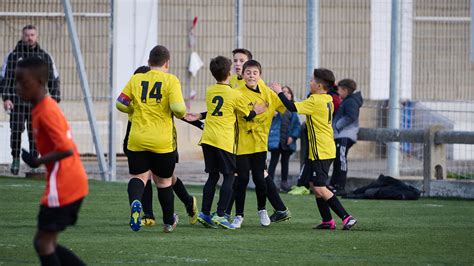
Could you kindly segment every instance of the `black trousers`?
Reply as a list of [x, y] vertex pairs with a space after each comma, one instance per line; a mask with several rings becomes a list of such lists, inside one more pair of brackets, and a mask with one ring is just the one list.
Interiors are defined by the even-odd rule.
[[10, 139], [11, 154], [13, 158], [19, 158], [21, 150], [21, 136], [25, 129], [25, 122], [28, 133], [29, 145], [29, 152], [35, 156], [38, 156], [32, 132], [31, 115], [31, 107], [28, 105], [16, 103], [10, 115], [10, 128], [11, 132]]
[[336, 144], [336, 158], [334, 161], [332, 177], [330, 182], [330, 186], [340, 189], [344, 189], [346, 184], [347, 175], [348, 167], [347, 157], [349, 150], [355, 143], [354, 141], [348, 138], [341, 138], [335, 140]]
[[279, 159], [281, 155], [281, 181], [284, 182], [288, 180], [289, 164], [289, 160], [290, 156], [292, 153], [292, 151], [287, 151], [280, 148], [279, 149], [270, 151], [271, 155], [270, 162], [268, 170], [269, 174], [272, 178], [274, 178], [275, 170], [279, 160]]

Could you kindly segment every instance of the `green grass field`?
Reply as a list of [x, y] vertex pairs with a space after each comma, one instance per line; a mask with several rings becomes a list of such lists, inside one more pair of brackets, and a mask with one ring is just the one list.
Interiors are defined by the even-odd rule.
[[[474, 265], [474, 201], [426, 199], [415, 201], [385, 201], [343, 200], [343, 204], [360, 221], [353, 231], [342, 231], [338, 220], [339, 229], [333, 232], [311, 230], [312, 226], [320, 220], [313, 196], [295, 196], [283, 195], [284, 200], [292, 212], [294, 218], [288, 222], [276, 224], [264, 229], [258, 224], [254, 191], [248, 193], [246, 210], [247, 216], [242, 229], [234, 231], [207, 229], [199, 224], [192, 226], [188, 224], [184, 209], [176, 196], [176, 210], [182, 219], [176, 231], [170, 234], [162, 233], [161, 218], [156, 226], [143, 228], [138, 232], [133, 232], [128, 228], [129, 210], [125, 184], [90, 181], [90, 194], [83, 205], [77, 225], [66, 230], [60, 237], [60, 243], [70, 248], [90, 265], [103, 264], [182, 264], [186, 263], [211, 264], [326, 264], [395, 264], [402, 265], [423, 264], [427, 265], [454, 264]], [[0, 265], [39, 264], [32, 246], [32, 238], [35, 231], [39, 199], [44, 187], [44, 181], [4, 178], [0, 178], [1, 212], [0, 247]], [[189, 187], [190, 191], [197, 195], [200, 203], [201, 187]], [[155, 192], [155, 214], [161, 214]]]

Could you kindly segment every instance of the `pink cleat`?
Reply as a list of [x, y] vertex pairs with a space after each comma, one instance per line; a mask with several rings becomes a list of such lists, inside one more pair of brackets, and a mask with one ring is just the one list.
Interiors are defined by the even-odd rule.
[[324, 221], [322, 222], [318, 225], [314, 227], [313, 228], [313, 229], [324, 230], [335, 230], [336, 228], [336, 224], [333, 218], [329, 221], [325, 222]]
[[344, 219], [343, 222], [343, 230], [349, 230], [354, 226], [356, 225], [357, 221], [355, 218], [350, 215]]

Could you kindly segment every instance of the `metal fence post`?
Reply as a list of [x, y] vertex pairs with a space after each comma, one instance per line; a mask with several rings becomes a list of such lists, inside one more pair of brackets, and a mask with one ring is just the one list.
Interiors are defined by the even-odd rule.
[[[390, 60], [390, 87], [389, 106], [388, 127], [392, 129], [398, 129], [400, 126], [400, 106], [399, 97], [400, 82], [401, 42], [401, 4], [399, 0], [392, 0], [391, 11], [391, 37]], [[399, 143], [392, 142], [387, 144], [387, 174], [394, 177], [399, 177]]]
[[109, 28], [110, 26], [109, 35], [109, 98], [109, 135], [108, 164], [108, 181], [116, 181], [116, 149], [115, 145], [116, 139], [116, 119], [117, 115], [115, 107], [115, 93], [113, 81], [113, 59], [114, 21], [114, 0], [110, 0], [110, 21]]
[[474, 62], [474, 0], [471, 0], [470, 9], [470, 30], [471, 34], [470, 39], [470, 59], [473, 64]]
[[70, 39], [76, 63], [77, 70], [80, 78], [81, 87], [83, 92], [86, 110], [88, 115], [89, 123], [98, 161], [98, 163], [102, 180], [106, 180], [107, 167], [100, 143], [98, 138], [96, 118], [93, 108], [92, 97], [91, 97], [88, 79], [79, 42], [73, 17], [71, 5], [69, 0], [63, 0], [63, 5]]
[[306, 23], [306, 78], [307, 94], [309, 91], [309, 84], [313, 74], [313, 70], [319, 66], [319, 18], [319, 0], [307, 0], [306, 13], [307, 20]]
[[235, 48], [243, 48], [243, 1], [245, 0], [234, 0], [234, 10], [235, 16], [234, 20], [235, 40]]

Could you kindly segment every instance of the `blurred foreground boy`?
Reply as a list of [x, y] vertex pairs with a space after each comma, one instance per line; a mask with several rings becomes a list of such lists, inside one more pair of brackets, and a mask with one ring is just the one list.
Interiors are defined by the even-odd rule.
[[76, 224], [80, 207], [84, 198], [88, 193], [88, 181], [75, 144], [72, 139], [70, 128], [66, 119], [56, 101], [47, 95], [46, 86], [48, 79], [48, 64], [38, 57], [31, 57], [26, 59], [19, 61], [15, 72], [17, 81], [17, 93], [22, 100], [32, 104], [32, 124], [33, 134], [39, 153], [42, 156], [38, 158], [24, 150], [22, 152], [22, 158], [30, 167], [36, 168], [45, 163], [47, 171], [47, 182], [45, 191], [42, 197], [38, 219], [37, 231], [33, 243], [42, 265], [85, 265], [78, 257], [68, 249], [56, 243], [60, 231], [65, 230], [67, 226]]

